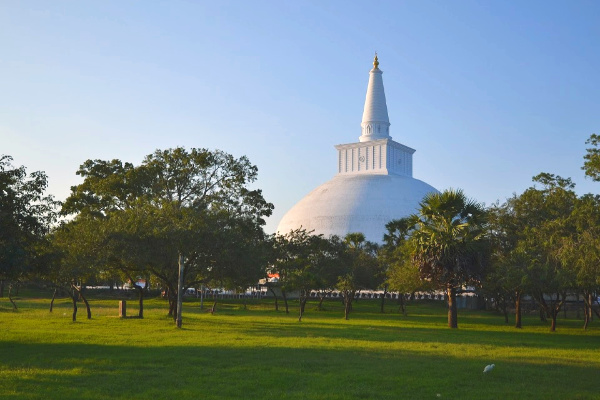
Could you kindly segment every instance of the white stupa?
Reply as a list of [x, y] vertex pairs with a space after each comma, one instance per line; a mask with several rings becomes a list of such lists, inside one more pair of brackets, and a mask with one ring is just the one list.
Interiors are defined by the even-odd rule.
[[337, 235], [342, 237], [351, 232], [362, 232], [368, 240], [378, 243], [382, 243], [386, 224], [392, 220], [408, 216], [416, 211], [425, 194], [438, 191], [426, 183], [412, 177], [412, 155], [416, 150], [392, 140], [389, 131], [390, 126], [382, 77], [376, 54], [370, 74], [361, 126], [362, 132], [358, 142], [334, 146], [338, 151], [338, 173], [334, 178], [313, 190], [287, 212], [278, 225], [277, 232], [282, 235], [301, 227], [326, 236]]

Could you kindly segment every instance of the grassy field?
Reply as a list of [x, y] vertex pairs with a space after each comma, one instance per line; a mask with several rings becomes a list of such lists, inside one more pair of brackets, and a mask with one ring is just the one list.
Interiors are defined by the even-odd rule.
[[[501, 316], [490, 312], [459, 311], [459, 330], [451, 330], [446, 327], [445, 309], [442, 303], [427, 303], [410, 306], [408, 316], [399, 315], [392, 303], [385, 314], [381, 314], [375, 301], [360, 300], [347, 322], [343, 318], [342, 305], [337, 302], [326, 303], [326, 310], [319, 312], [309, 303], [303, 321], [298, 323], [295, 306], [289, 315], [274, 311], [273, 303], [267, 300], [251, 303], [246, 310], [237, 302], [220, 303], [214, 316], [201, 309], [196, 301], [185, 302], [183, 328], [178, 330], [166, 315], [166, 303], [159, 299], [147, 300], [144, 319], [118, 318], [118, 300], [91, 299], [93, 319], [86, 320], [83, 304], [76, 323], [71, 322], [71, 303], [65, 299], [57, 300], [53, 314], [48, 312], [49, 299], [24, 296], [16, 301], [20, 309], [15, 313], [6, 298], [0, 299], [0, 399], [385, 399], [600, 399], [600, 322], [594, 321], [586, 332], [581, 329], [582, 320], [561, 319], [554, 334], [534, 316], [525, 318], [522, 331], [505, 325]], [[484, 366], [493, 363], [497, 366], [490, 374], [482, 374]], [[135, 314], [134, 302], [130, 302], [128, 313]]]

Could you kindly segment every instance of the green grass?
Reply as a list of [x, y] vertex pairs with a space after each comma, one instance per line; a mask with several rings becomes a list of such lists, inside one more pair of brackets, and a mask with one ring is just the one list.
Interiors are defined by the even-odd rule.
[[[554, 334], [534, 316], [524, 318], [524, 329], [516, 330], [495, 313], [459, 311], [459, 330], [447, 329], [444, 304], [430, 303], [411, 306], [407, 317], [396, 314], [396, 306], [390, 304], [385, 314], [379, 313], [378, 302], [362, 300], [356, 305], [349, 321], [343, 319], [342, 305], [337, 302], [326, 303], [326, 311], [318, 312], [309, 302], [303, 322], [297, 322], [296, 303], [292, 303], [291, 313], [275, 312], [272, 301], [253, 302], [244, 310], [241, 304], [232, 301], [218, 304], [215, 316], [199, 309], [197, 301], [185, 302], [183, 328], [178, 330], [167, 316], [164, 300], [154, 299], [145, 302], [145, 319], [118, 319], [118, 300], [91, 299], [93, 319], [85, 319], [85, 308], [81, 306], [77, 323], [71, 322], [71, 303], [65, 299], [56, 300], [54, 313], [48, 313], [49, 298], [18, 298], [19, 311], [13, 312], [6, 298], [0, 299], [0, 399], [296, 399], [600, 399], [600, 324], [595, 320], [587, 331], [581, 330], [582, 320], [561, 319]], [[497, 366], [489, 375], [482, 374], [484, 366], [493, 362]], [[135, 301], [128, 302], [128, 314], [136, 314]]]

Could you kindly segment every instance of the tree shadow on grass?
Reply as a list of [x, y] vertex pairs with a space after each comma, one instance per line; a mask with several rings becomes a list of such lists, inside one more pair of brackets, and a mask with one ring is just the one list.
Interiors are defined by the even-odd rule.
[[450, 329], [446, 327], [435, 329], [410, 326], [403, 326], [401, 321], [395, 326], [382, 326], [374, 322], [371, 326], [367, 325], [345, 324], [345, 321], [332, 321], [328, 323], [320, 321], [313, 324], [305, 323], [301, 325], [287, 324], [275, 325], [271, 323], [258, 322], [246, 325], [240, 325], [237, 329], [253, 336], [262, 336], [267, 341], [283, 337], [296, 337], [300, 338], [313, 337], [330, 338], [328, 339], [343, 338], [353, 340], [365, 340], [379, 342], [391, 342], [406, 341], [426, 343], [433, 342], [439, 342], [451, 344], [500, 346], [513, 347], [517, 346], [535, 349], [572, 349], [598, 351], [600, 337], [596, 335], [577, 336], [577, 341], [573, 340], [573, 335], [568, 333], [531, 331], [524, 329], [504, 330]]
[[1, 373], [0, 398], [91, 399], [169, 398], [190, 399], [385, 399], [411, 398], [490, 399], [523, 398], [531, 399], [568, 398], [598, 399], [597, 379], [599, 366], [547, 365], [533, 365], [516, 361], [497, 361], [495, 370], [485, 375], [481, 372], [488, 361], [465, 356], [460, 358], [397, 352], [368, 352], [361, 349], [318, 349], [260, 346], [246, 347], [190, 346], [160, 346], [139, 348], [126, 346], [5, 342], [0, 345]]

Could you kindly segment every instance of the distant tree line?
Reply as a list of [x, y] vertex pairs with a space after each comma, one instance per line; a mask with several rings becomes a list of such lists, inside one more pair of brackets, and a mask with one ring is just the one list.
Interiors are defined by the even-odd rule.
[[[236, 158], [219, 150], [178, 148], [152, 152], [138, 166], [118, 160], [87, 160], [77, 171], [84, 181], [71, 189], [71, 195], [62, 203], [45, 194], [48, 179], [43, 172], [26, 173], [25, 167], [13, 167], [10, 155], [0, 157], [0, 297], [8, 287], [8, 297], [16, 310], [11, 294], [14, 285], [36, 279], [71, 295], [75, 321], [79, 299], [85, 303], [88, 319], [92, 314], [83, 287], [108, 282], [131, 282], [139, 295], [139, 317], [143, 318], [143, 301], [148, 289], [134, 284], [140, 279], [160, 285], [168, 302], [168, 312], [177, 326], [181, 326], [181, 298], [187, 288], [204, 286], [244, 291], [275, 271], [280, 280], [266, 284], [271, 292], [282, 299], [288, 313], [288, 298], [292, 292], [299, 302], [300, 321], [311, 293], [319, 298], [319, 309], [332, 290], [339, 292], [344, 305], [345, 319], [362, 290], [383, 290], [381, 311], [388, 291], [404, 294], [428, 291], [443, 291], [448, 304], [448, 327], [457, 328], [457, 297], [468, 285], [476, 288], [478, 294], [492, 302], [508, 321], [508, 309], [515, 309], [515, 327], [522, 327], [523, 299], [527, 296], [538, 304], [541, 319], [550, 318], [550, 330], [556, 330], [556, 318], [570, 295], [584, 301], [584, 328], [598, 314], [597, 297], [600, 291], [600, 196], [591, 194], [576, 196], [572, 180], [544, 172], [533, 178], [534, 185], [521, 194], [486, 208], [454, 188], [426, 196], [413, 216], [388, 222], [382, 246], [369, 242], [361, 232], [326, 238], [300, 228], [282, 235], [264, 234], [264, 218], [272, 214], [273, 205], [264, 199], [261, 190], [248, 188], [257, 179], [257, 168], [245, 157]], [[594, 134], [589, 139], [583, 169], [594, 181], [600, 181], [600, 138]], [[403, 294], [399, 298], [401, 310], [405, 311]]]

